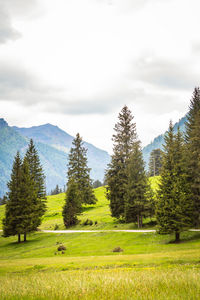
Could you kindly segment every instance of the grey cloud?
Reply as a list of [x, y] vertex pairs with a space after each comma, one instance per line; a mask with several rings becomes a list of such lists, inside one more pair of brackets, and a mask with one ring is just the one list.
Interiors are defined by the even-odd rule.
[[12, 65], [0, 62], [0, 101], [13, 101], [21, 103], [27, 106], [33, 105], [39, 102], [46, 102], [50, 98], [51, 100], [51, 96], [58, 92], [58, 90], [40, 83], [38, 79], [32, 74], [26, 70], [16, 65]]
[[0, 5], [0, 42], [1, 44], [5, 43], [9, 40], [14, 40], [20, 37], [20, 33], [14, 29], [11, 23], [11, 20], [9, 16], [6, 12], [2, 7], [1, 2]]
[[199, 74], [196, 73], [193, 68], [192, 62], [188, 61], [179, 61], [177, 62], [155, 58], [143, 57], [137, 61], [134, 65], [134, 77], [142, 81], [156, 86], [179, 90], [180, 89], [187, 90], [192, 88], [196, 85], [199, 85]]
[[27, 107], [38, 105], [39, 109], [48, 112], [74, 115], [95, 114], [107, 114], [113, 112], [121, 107], [125, 104], [138, 108], [144, 112], [155, 113], [169, 112], [172, 110], [180, 108], [180, 100], [176, 96], [169, 93], [157, 93], [149, 92], [147, 88], [132, 88], [127, 84], [116, 85], [116, 88], [104, 91], [98, 94], [95, 94], [87, 98], [84, 97], [80, 98], [73, 98], [67, 95], [67, 91], [60, 87], [55, 88], [51, 86], [43, 84], [32, 74], [18, 66], [9, 65], [0, 62], [0, 101], [12, 101]]
[[14, 28], [12, 20], [17, 16], [23, 17], [21, 16], [27, 16], [27, 13], [31, 13], [32, 15], [33, 11], [37, 8], [37, 1], [35, 0], [0, 0], [0, 44], [4, 44], [10, 40], [15, 40], [21, 37], [21, 34]]

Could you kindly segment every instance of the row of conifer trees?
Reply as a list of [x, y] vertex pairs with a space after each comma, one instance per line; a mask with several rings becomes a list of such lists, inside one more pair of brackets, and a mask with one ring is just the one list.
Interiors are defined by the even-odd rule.
[[144, 166], [140, 144], [136, 131], [136, 124], [132, 122], [133, 116], [126, 105], [119, 114], [119, 120], [114, 129], [115, 133], [113, 137], [114, 144], [112, 157], [106, 175], [106, 179], [108, 186], [108, 191], [107, 196], [110, 202], [111, 215], [126, 222], [138, 222], [138, 227], [142, 227], [142, 219], [155, 213], [158, 226], [158, 232], [165, 234], [170, 233], [175, 233], [176, 242], [180, 237], [180, 233], [184, 230], [192, 226], [196, 226], [200, 224], [200, 88], [195, 88], [190, 104], [186, 126], [186, 134], [183, 136], [179, 129], [177, 133], [174, 132], [172, 122], [170, 122], [169, 129], [165, 136], [165, 144], [162, 153], [161, 182], [157, 192], [154, 196], [149, 186]]

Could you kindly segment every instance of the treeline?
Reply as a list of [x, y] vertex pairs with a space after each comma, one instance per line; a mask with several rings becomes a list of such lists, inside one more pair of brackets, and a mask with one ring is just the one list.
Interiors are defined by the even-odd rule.
[[119, 119], [114, 128], [115, 132], [113, 136], [114, 145], [112, 158], [106, 173], [106, 179], [108, 186], [108, 190], [107, 197], [110, 202], [110, 207], [112, 216], [125, 222], [138, 222], [138, 227], [142, 227], [142, 219], [151, 215], [155, 214], [158, 226], [158, 232], [163, 234], [174, 233], [176, 241], [179, 241], [181, 232], [192, 226], [198, 226], [200, 223], [200, 88], [195, 88], [190, 104], [186, 126], [186, 134], [183, 136], [180, 130], [175, 134], [172, 123], [170, 122], [169, 129], [165, 136], [165, 143], [163, 152], [158, 149], [151, 153], [149, 173], [154, 176], [160, 174], [161, 178], [158, 193], [154, 195], [148, 184], [147, 177], [145, 173], [144, 166], [140, 144], [136, 131], [136, 125], [133, 121], [133, 117], [126, 105], [119, 114]]

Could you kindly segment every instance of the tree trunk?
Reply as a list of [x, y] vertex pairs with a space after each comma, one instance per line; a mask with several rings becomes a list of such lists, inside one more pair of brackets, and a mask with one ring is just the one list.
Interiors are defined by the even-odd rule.
[[140, 219], [140, 228], [142, 228], [143, 224], [143, 216], [141, 214]]
[[22, 242], [21, 241], [21, 237], [19, 233], [18, 235], [18, 243]]
[[26, 242], [26, 233], [24, 233], [24, 242]]
[[138, 228], [140, 228], [140, 216], [138, 214], [137, 217]]
[[177, 244], [180, 240], [180, 234], [177, 230], [175, 233], [175, 241]]

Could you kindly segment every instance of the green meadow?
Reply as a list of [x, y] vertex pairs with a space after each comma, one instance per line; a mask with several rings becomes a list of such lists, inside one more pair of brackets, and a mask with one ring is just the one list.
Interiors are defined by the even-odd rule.
[[[181, 241], [178, 245], [173, 242], [174, 236], [168, 235], [159, 235], [155, 233], [107, 232], [59, 233], [45, 233], [39, 231], [28, 236], [28, 242], [18, 244], [15, 237], [4, 238], [0, 236], [0, 299], [107, 299], [200, 299], [200, 232], [184, 232], [181, 236]], [[79, 216], [80, 223], [72, 229], [102, 230], [111, 229], [129, 229], [136, 228], [136, 224], [124, 224], [116, 221], [110, 215], [109, 204], [105, 196], [105, 188], [101, 187], [95, 190], [98, 201], [95, 205], [84, 207], [82, 215]], [[53, 196], [48, 196], [48, 209], [43, 219], [41, 229], [53, 229], [57, 226], [59, 230], [64, 228], [62, 221], [62, 207], [64, 203], [64, 193]], [[156, 190], [159, 178], [150, 179], [152, 187]], [[153, 228], [153, 220], [146, 220], [145, 228]], [[82, 225], [86, 219], [93, 220], [93, 225]], [[58, 251], [59, 245], [65, 245], [66, 251]], [[123, 252], [112, 252], [115, 247], [120, 247]], [[2, 220], [4, 207], [0, 206], [0, 216]]]

